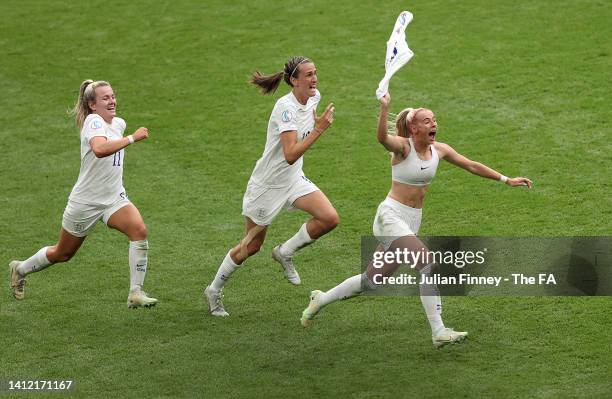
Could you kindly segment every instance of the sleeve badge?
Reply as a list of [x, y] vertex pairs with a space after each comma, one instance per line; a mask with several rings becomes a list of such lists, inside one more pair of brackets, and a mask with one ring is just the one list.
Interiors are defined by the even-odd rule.
[[282, 122], [286, 122], [285, 123], [289, 122], [293, 119], [293, 115], [291, 111], [290, 110], [286, 110], [282, 112], [281, 117]]

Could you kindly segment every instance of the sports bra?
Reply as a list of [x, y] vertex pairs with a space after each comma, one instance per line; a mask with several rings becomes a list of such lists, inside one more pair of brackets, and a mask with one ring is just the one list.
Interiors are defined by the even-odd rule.
[[439, 157], [434, 145], [430, 145], [432, 157], [426, 161], [419, 158], [414, 147], [413, 141], [409, 137], [410, 150], [408, 156], [404, 160], [397, 164], [392, 166], [392, 180], [397, 182], [415, 186], [424, 186], [429, 184], [435, 175], [439, 161]]

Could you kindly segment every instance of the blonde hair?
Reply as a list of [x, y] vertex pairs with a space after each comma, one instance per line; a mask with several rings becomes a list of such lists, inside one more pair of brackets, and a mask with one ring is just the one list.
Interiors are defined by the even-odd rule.
[[395, 119], [387, 121], [388, 131], [392, 134], [402, 137], [410, 137], [409, 126], [418, 112], [426, 108], [406, 108], [397, 114], [388, 114]]
[[75, 117], [75, 121], [78, 128], [81, 129], [86, 118], [92, 112], [89, 106], [89, 102], [95, 102], [96, 98], [95, 88], [99, 87], [110, 86], [109, 82], [103, 81], [95, 81], [88, 79], [81, 83], [78, 98], [73, 109], [70, 111]]

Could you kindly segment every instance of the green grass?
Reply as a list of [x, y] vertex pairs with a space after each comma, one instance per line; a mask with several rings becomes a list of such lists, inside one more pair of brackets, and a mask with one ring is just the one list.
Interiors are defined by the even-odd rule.
[[[612, 321], [609, 297], [446, 298], [444, 316], [446, 324], [471, 332], [467, 343], [435, 351], [430, 344], [428, 328], [418, 298], [359, 298], [328, 307], [312, 330], [304, 331], [297, 322], [311, 288], [327, 289], [359, 270], [360, 236], [370, 234], [372, 219], [390, 184], [389, 156], [374, 138], [378, 105], [373, 93], [383, 73], [384, 46], [397, 13], [408, 7], [416, 16], [407, 33], [416, 58], [391, 81], [392, 111], [408, 106], [428, 106], [438, 115], [440, 141], [509, 175], [527, 175], [536, 182], [533, 190], [511, 189], [442, 163], [425, 202], [422, 235], [579, 236], [611, 235], [611, 131], [612, 5], [607, 1], [511, 1], [327, 2], [286, 2], [177, 1], [161, 5], [143, 1], [94, 3], [11, 1], [0, 2], [0, 134], [2, 161], [0, 207], [0, 262], [26, 258], [56, 240], [66, 199], [79, 173], [78, 135], [65, 111], [73, 105], [80, 82], [87, 78], [110, 80], [118, 97], [118, 114], [128, 122], [128, 131], [147, 125], [151, 138], [126, 150], [124, 182], [131, 200], [139, 207], [150, 230], [150, 265], [146, 288], [162, 301], [154, 310], [127, 311], [125, 304], [128, 283], [127, 240], [100, 224], [74, 259], [28, 278], [26, 301], [16, 303], [6, 290], [0, 297], [0, 378], [74, 378], [77, 397], [486, 397], [583, 398], [610, 397], [610, 349]], [[335, 123], [305, 156], [305, 172], [333, 201], [342, 219], [339, 228], [296, 257], [304, 285], [289, 286], [268, 256], [274, 245], [294, 234], [306, 215], [286, 212], [274, 222], [261, 254], [249, 260], [227, 286], [225, 304], [232, 317], [221, 320], [208, 317], [200, 290], [211, 280], [226, 251], [242, 237], [241, 201], [248, 177], [264, 146], [267, 121], [275, 100], [288, 90], [284, 85], [274, 97], [263, 97], [246, 83], [251, 71], [277, 72], [289, 55], [304, 54], [316, 61], [323, 104], [336, 103]]]

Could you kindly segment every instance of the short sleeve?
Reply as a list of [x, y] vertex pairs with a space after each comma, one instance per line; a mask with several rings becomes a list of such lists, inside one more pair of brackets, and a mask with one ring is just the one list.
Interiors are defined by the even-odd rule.
[[125, 120], [121, 119], [123, 118], [115, 117], [113, 120], [114, 123], [116, 120], [116, 123], [122, 134], [125, 130], [127, 126]]
[[288, 104], [285, 104], [280, 106], [277, 113], [278, 121], [279, 134], [288, 131], [298, 131], [298, 125], [296, 119], [297, 113], [295, 107]]
[[108, 137], [105, 127], [105, 123], [102, 118], [98, 116], [92, 117], [87, 117], [82, 129], [81, 134], [82, 139], [87, 143], [94, 137], [100, 136], [104, 137]]

